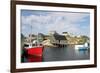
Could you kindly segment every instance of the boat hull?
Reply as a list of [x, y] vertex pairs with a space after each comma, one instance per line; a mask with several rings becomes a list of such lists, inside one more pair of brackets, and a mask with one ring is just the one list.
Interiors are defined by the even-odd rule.
[[43, 47], [32, 47], [34, 48], [30, 48], [27, 50], [28, 54], [28, 62], [41, 62], [42, 60], [43, 51]]

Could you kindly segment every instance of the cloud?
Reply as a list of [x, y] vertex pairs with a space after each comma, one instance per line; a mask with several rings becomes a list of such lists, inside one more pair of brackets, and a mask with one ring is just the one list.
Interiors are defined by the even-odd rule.
[[[58, 12], [42, 11], [36, 11], [34, 12], [33, 10], [33, 14], [31, 11], [32, 14], [28, 15], [22, 15], [21, 18], [22, 23], [22, 27], [24, 27], [23, 31], [22, 29], [22, 34], [23, 32], [26, 36], [27, 35], [29, 34], [24, 32], [26, 32], [27, 29], [27, 32], [30, 32], [31, 28], [32, 25], [32, 32], [36, 34], [38, 32], [45, 33], [46, 35], [49, 31], [54, 30], [55, 30], [59, 33], [66, 32], [64, 31], [68, 32], [67, 31], [78, 35], [80, 34], [89, 35], [89, 21], [90, 23], [89, 17], [89, 13], [83, 13], [67, 12]], [[85, 33], [86, 32], [88, 33]]]

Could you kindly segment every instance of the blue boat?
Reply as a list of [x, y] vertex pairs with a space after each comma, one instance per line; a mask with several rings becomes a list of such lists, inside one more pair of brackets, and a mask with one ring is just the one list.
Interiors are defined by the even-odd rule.
[[88, 47], [79, 47], [79, 49], [77, 50], [82, 51], [87, 51], [88, 49]]

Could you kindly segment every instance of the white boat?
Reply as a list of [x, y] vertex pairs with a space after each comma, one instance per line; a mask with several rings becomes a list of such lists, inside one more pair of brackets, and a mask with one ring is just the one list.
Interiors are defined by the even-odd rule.
[[86, 50], [90, 47], [89, 44], [90, 43], [85, 42], [87, 43], [85, 43], [81, 45], [75, 45], [75, 49], [78, 50]]

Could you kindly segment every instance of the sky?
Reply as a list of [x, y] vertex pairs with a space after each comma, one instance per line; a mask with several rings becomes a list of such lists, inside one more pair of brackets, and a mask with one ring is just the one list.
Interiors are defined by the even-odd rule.
[[90, 13], [82, 12], [78, 13], [80, 12], [75, 12], [59, 11], [45, 11], [41, 10], [43, 11], [39, 10], [21, 10], [21, 33], [25, 36], [27, 36], [31, 33], [35, 34], [40, 33], [47, 34], [51, 31], [56, 31], [60, 34], [62, 34], [62, 32], [67, 32], [71, 33], [75, 35], [83, 35], [90, 36]]

